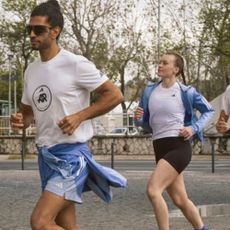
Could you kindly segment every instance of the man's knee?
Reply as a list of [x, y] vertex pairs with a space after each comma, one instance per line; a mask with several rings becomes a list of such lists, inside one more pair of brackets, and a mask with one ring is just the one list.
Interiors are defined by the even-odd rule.
[[37, 215], [33, 213], [30, 218], [30, 223], [32, 230], [45, 230], [46, 220], [44, 217]]

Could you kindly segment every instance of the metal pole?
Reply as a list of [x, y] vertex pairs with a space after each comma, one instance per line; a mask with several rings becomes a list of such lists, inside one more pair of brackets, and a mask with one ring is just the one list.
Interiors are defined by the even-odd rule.
[[10, 117], [11, 113], [11, 61], [13, 57], [14, 56], [10, 54], [8, 55], [9, 63], [9, 80], [8, 78], [9, 82], [8, 80], [9, 85], [8, 100], [8, 113]]
[[[184, 46], [186, 45], [186, 10], [185, 6], [186, 8], [185, 1], [186, 0], [183, 0], [183, 23], [184, 29], [183, 27], [183, 32]], [[185, 49], [184, 52], [186, 51]], [[186, 50], [186, 47], [185, 48]]]
[[158, 0], [158, 37], [157, 41], [158, 41], [157, 45], [158, 61], [159, 63], [160, 56], [161, 40], [160, 41], [161, 37], [161, 30], [160, 26], [161, 22], [161, 2], [162, 1]]
[[[9, 72], [8, 87], [8, 92], [9, 90], [8, 95], [8, 115], [10, 119], [11, 113], [11, 61], [13, 57], [13, 55], [9, 54], [8, 53], [9, 67]], [[10, 121], [9, 122], [9, 130], [8, 135], [10, 135], [11, 134]]]
[[216, 172], [215, 171], [215, 137], [210, 137], [211, 144], [212, 148], [212, 173]]
[[111, 145], [111, 168], [114, 169], [114, 138], [113, 141]]
[[27, 130], [23, 129], [22, 138], [21, 153], [21, 169], [24, 170], [24, 161], [25, 157], [26, 143], [26, 131]]
[[17, 111], [17, 84], [15, 83], [17, 83], [15, 78], [14, 83], [14, 113], [18, 112]]

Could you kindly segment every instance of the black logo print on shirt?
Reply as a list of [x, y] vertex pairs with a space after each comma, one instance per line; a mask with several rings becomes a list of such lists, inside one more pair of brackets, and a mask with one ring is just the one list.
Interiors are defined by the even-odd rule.
[[52, 101], [52, 95], [50, 89], [45, 85], [41, 85], [34, 91], [33, 96], [33, 100], [34, 104], [39, 111], [46, 111], [49, 107]]

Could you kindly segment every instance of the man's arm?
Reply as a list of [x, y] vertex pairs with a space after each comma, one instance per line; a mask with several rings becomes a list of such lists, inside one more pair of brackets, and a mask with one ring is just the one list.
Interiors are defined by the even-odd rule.
[[95, 92], [100, 96], [98, 100], [84, 111], [85, 110], [81, 111], [81, 116], [84, 117], [84, 120], [91, 119], [98, 116], [102, 115], [108, 112], [114, 108], [124, 100], [124, 98], [119, 88], [110, 81], [106, 81], [106, 82], [96, 89]]
[[16, 113], [12, 114], [10, 120], [12, 129], [15, 131], [21, 130], [26, 128], [29, 127], [32, 122], [33, 122], [34, 118], [33, 112], [31, 106], [23, 104], [21, 104], [20, 107], [20, 111]]
[[110, 111], [124, 100], [123, 96], [121, 92], [118, 87], [114, 85], [111, 81], [106, 81], [105, 83], [98, 87], [95, 91], [100, 96], [98, 100], [90, 106], [86, 108], [79, 112], [69, 116], [67, 116], [59, 122], [59, 126], [63, 131], [63, 133], [70, 135], [75, 131], [75, 130], [81, 123], [82, 122], [86, 120], [91, 119], [104, 114]]
[[216, 123], [216, 128], [218, 132], [223, 134], [228, 131], [229, 127], [228, 129], [228, 123], [227, 123], [229, 116], [225, 114], [227, 113], [224, 112], [224, 110], [221, 110], [217, 124]]

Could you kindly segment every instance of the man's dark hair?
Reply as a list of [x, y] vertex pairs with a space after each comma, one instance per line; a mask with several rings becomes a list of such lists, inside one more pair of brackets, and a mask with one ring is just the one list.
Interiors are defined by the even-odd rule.
[[[42, 16], [47, 17], [47, 20], [51, 27], [56, 27], [56, 26], [60, 27], [61, 31], [62, 31], [64, 24], [64, 20], [59, 3], [55, 0], [49, 0], [46, 2], [41, 3], [34, 8], [30, 16], [31, 17], [38, 16]], [[57, 38], [58, 39], [60, 34], [59, 34]]]

